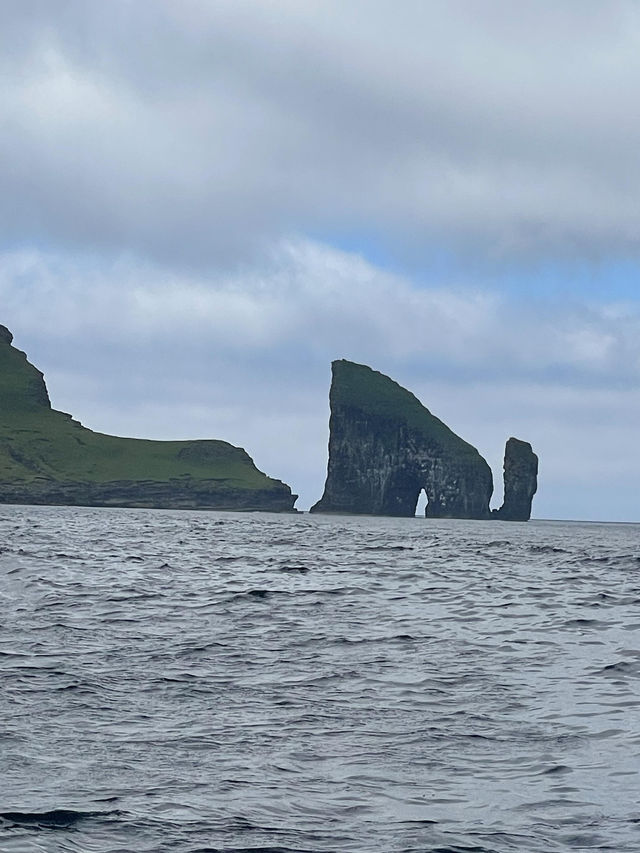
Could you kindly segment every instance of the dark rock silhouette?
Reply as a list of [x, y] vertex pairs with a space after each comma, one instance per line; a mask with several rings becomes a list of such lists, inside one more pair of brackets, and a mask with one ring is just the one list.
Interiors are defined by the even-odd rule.
[[410, 517], [414, 515], [420, 493], [424, 489], [428, 499], [426, 517], [517, 520], [529, 520], [532, 498], [536, 491], [538, 459], [528, 443], [512, 438], [507, 442], [505, 461], [505, 500], [500, 510], [488, 511], [494, 484], [490, 468], [475, 448], [461, 439], [419, 402], [415, 396], [388, 377], [364, 365], [338, 359], [332, 363], [332, 381], [330, 393], [330, 426], [328, 471], [323, 496], [310, 510], [319, 513], [351, 513]]
[[414, 515], [420, 491], [424, 488], [428, 499], [426, 515], [430, 517], [490, 519], [489, 502], [493, 489], [491, 469], [475, 448], [461, 439], [419, 402], [415, 396], [388, 377], [366, 366], [340, 359], [332, 364], [331, 406], [328, 474], [322, 499], [311, 508], [311, 512], [334, 513], [354, 513], [409, 517]]
[[502, 507], [491, 514], [497, 519], [509, 521], [526, 521], [530, 519], [532, 501], [537, 489], [538, 457], [533, 451], [530, 443], [512, 437], [506, 442], [504, 462], [504, 499]]
[[69, 415], [52, 409], [43, 374], [29, 363], [24, 353], [12, 346], [13, 335], [6, 327], [0, 325], [0, 503], [51, 504], [177, 508], [291, 511], [296, 498], [289, 486], [260, 472], [245, 450], [220, 440], [174, 441], [156, 441], [109, 436], [87, 429]]

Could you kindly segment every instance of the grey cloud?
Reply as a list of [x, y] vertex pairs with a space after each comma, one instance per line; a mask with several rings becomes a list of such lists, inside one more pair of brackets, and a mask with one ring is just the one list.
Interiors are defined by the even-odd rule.
[[618, 0], [605, 5], [593, 2], [515, 4], [502, 0], [390, 3], [198, 2], [47, 2], [4, 3], [3, 27], [8, 59], [3, 96], [0, 224], [8, 239], [105, 251], [128, 250], [138, 255], [207, 268], [245, 260], [286, 233], [350, 230], [385, 234], [399, 244], [432, 245], [434, 241], [470, 251], [480, 258], [544, 252], [595, 255], [612, 251], [637, 253], [640, 119], [636, 107], [640, 62], [636, 48], [640, 15], [637, 4]]
[[381, 270], [360, 257], [310, 241], [290, 241], [271, 251], [269, 262], [258, 269], [213, 275], [174, 273], [153, 264], [119, 260], [106, 267], [92, 258], [26, 251], [0, 255], [0, 294], [6, 315], [36, 333], [46, 327], [52, 340], [70, 337], [102, 342], [114, 348], [134, 344], [151, 359], [168, 347], [207, 349], [253, 366], [259, 358], [261, 374], [296, 350], [298, 362], [343, 356], [359, 360], [383, 359], [387, 365], [429, 364], [450, 378], [546, 381], [556, 378], [595, 389], [612, 383], [637, 389], [640, 375], [640, 311], [634, 303], [572, 303], [524, 301], [485, 288], [462, 287], [448, 281], [437, 287], [417, 287], [410, 279]]

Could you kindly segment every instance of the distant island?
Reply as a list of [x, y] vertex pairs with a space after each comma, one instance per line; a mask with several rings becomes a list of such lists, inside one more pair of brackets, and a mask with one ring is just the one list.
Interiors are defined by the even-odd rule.
[[310, 510], [319, 513], [351, 513], [407, 517], [414, 516], [419, 496], [423, 489], [427, 497], [426, 516], [436, 518], [491, 519], [526, 522], [530, 517], [532, 500], [537, 488], [538, 458], [528, 443], [511, 437], [506, 444], [504, 471], [504, 502], [500, 509], [491, 511], [489, 505], [493, 490], [492, 470], [474, 446], [461, 439], [436, 417], [410, 392], [388, 377], [367, 366], [338, 359], [332, 365], [330, 430], [328, 471], [323, 497]]
[[43, 374], [27, 360], [26, 355], [12, 345], [13, 334], [0, 324], [0, 503], [241, 510], [292, 511], [297, 497], [286, 484], [259, 471], [246, 451], [221, 440], [159, 441], [117, 437], [92, 431], [66, 413], [52, 409]]

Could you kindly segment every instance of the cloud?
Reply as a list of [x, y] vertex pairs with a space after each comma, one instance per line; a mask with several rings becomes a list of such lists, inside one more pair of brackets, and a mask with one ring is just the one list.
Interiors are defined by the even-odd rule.
[[251, 360], [264, 353], [289, 352], [293, 348], [324, 358], [334, 353], [352, 358], [382, 358], [391, 365], [429, 360], [439, 372], [471, 378], [530, 378], [537, 381], [560, 375], [580, 385], [601, 386], [614, 382], [636, 388], [640, 377], [640, 308], [634, 303], [561, 303], [531, 299], [527, 302], [485, 288], [449, 281], [437, 287], [417, 286], [411, 279], [380, 269], [358, 255], [307, 240], [287, 241], [272, 249], [268, 263], [215, 275], [177, 273], [149, 263], [120, 259], [105, 267], [102, 259], [20, 250], [0, 257], [0, 291], [8, 310], [25, 328], [42, 329], [56, 316], [51, 338], [102, 339], [115, 345], [172, 346], [203, 346]]
[[160, 438], [217, 437], [245, 446], [260, 467], [290, 483], [302, 495], [301, 506], [306, 508], [321, 492], [326, 462], [329, 362], [341, 356], [370, 364], [411, 388], [430, 409], [488, 456], [499, 488], [503, 443], [511, 433], [531, 441], [541, 457], [543, 474], [535, 511], [546, 517], [638, 518], [640, 510], [634, 490], [640, 471], [636, 450], [636, 426], [640, 413], [640, 308], [624, 303], [563, 305], [519, 300], [499, 293], [450, 284], [427, 289], [376, 267], [359, 256], [310, 241], [287, 241], [272, 251], [268, 263], [216, 276], [170, 272], [150, 263], [119, 260], [106, 269], [101, 259], [28, 251], [9, 253], [0, 258], [0, 320], [13, 330], [17, 343], [46, 374], [54, 404], [98, 430]]
[[503, 0], [392, 3], [381, 0], [317, 3], [186, 0], [182, 3], [114, 0], [108, 4], [24, 0], [2, 4], [4, 55], [0, 144], [0, 223], [6, 242], [116, 253], [126, 249], [139, 257], [184, 268], [219, 269], [250, 261], [287, 235], [339, 233], [341, 229], [382, 236], [400, 252], [428, 253], [435, 245], [465, 252], [479, 261], [494, 258], [554, 256], [597, 258], [612, 252], [637, 256], [639, 242], [637, 154], [640, 132], [636, 95], [640, 81], [640, 8], [630, 0], [541, 2], [526, 7]]

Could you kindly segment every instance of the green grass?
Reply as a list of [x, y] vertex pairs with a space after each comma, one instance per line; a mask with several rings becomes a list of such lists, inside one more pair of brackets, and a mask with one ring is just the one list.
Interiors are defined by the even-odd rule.
[[164, 482], [181, 478], [200, 480], [219, 480], [224, 488], [265, 489], [275, 487], [277, 482], [260, 472], [245, 451], [223, 441], [157, 441], [116, 437], [91, 431], [64, 413], [51, 409], [43, 376], [19, 351], [0, 339], [0, 481], [27, 482], [43, 477], [66, 482], [91, 483], [106, 483], [116, 481], [145, 481]]
[[333, 377], [331, 393], [332, 406], [336, 404], [341, 406], [353, 408], [387, 421], [401, 421], [428, 439], [436, 441], [444, 447], [455, 447], [457, 452], [479, 455], [477, 450], [458, 436], [424, 406], [413, 394], [385, 375], [366, 366], [345, 360], [337, 360], [332, 363]]

